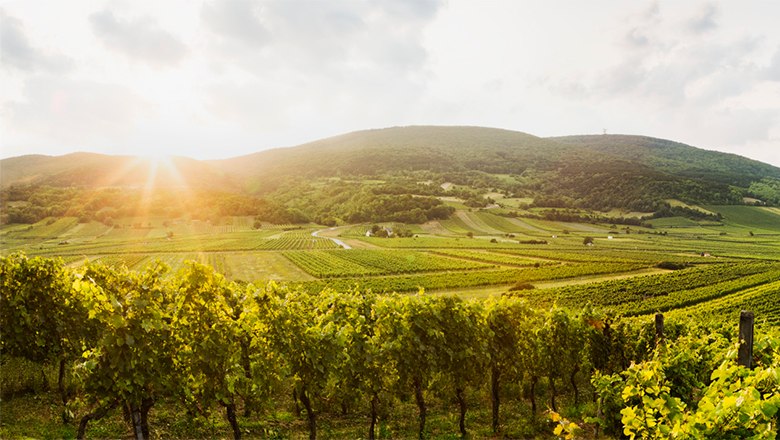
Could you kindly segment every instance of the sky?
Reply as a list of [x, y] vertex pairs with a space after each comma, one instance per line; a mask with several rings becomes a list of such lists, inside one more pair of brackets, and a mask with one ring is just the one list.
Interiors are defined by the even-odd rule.
[[646, 135], [674, 140], [702, 148], [734, 153], [780, 166], [780, 3], [775, 0], [716, 1], [532, 0], [272, 0], [268, 1], [128, 0], [0, 0], [0, 158], [32, 154], [60, 155], [76, 151], [140, 155], [177, 155], [205, 159], [233, 157], [275, 147], [291, 146], [355, 130], [410, 125], [472, 125], [504, 128], [542, 136], [613, 133]]

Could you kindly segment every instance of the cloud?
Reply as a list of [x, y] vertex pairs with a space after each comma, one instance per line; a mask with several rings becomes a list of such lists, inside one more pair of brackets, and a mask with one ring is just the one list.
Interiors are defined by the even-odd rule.
[[[693, 39], [685, 36], [685, 30], [676, 25], [670, 14], [665, 15], [656, 7], [628, 19], [618, 40], [621, 50], [616, 63], [591, 76], [588, 89], [592, 97], [598, 97], [622, 100], [641, 98], [646, 105], [663, 108], [687, 105], [694, 101], [700, 104], [712, 104], [743, 92], [752, 86], [760, 74], [753, 58], [762, 41], [761, 37], [744, 37], [732, 36], [728, 39]], [[712, 28], [718, 9], [713, 4], [705, 4], [695, 19], [695, 27], [700, 33]], [[573, 80], [558, 82], [565, 84]]]
[[233, 39], [252, 47], [259, 47], [268, 42], [270, 35], [261, 19], [262, 9], [258, 3], [248, 0], [236, 0], [232, 1], [220, 1], [204, 4], [201, 11], [202, 20], [210, 30], [225, 37]]
[[425, 69], [428, 54], [423, 45], [422, 32], [440, 7], [439, 1], [338, 1], [306, 2], [303, 8], [300, 2], [268, 2], [259, 4], [240, 1], [207, 3], [202, 8], [200, 18], [205, 28], [212, 32], [206, 47], [217, 71], [227, 65], [222, 77], [204, 87], [203, 105], [217, 120], [235, 124], [248, 132], [266, 137], [285, 131], [311, 132], [311, 139], [321, 137], [323, 133], [334, 134], [335, 127], [351, 130], [406, 122], [424, 93]]
[[688, 20], [687, 25], [688, 30], [696, 34], [706, 33], [715, 29], [719, 26], [716, 20], [719, 13], [718, 5], [711, 3], [705, 3], [700, 9], [694, 17]]
[[755, 141], [765, 141], [770, 139], [770, 134], [780, 115], [780, 111], [776, 109], [766, 109], [729, 108], [720, 111], [716, 111], [698, 118], [701, 131], [708, 131], [707, 135], [711, 138], [711, 145], [723, 145], [742, 146]]
[[368, 1], [362, 0], [306, 2], [304, 8], [300, 2], [270, 2], [259, 4], [243, 0], [205, 3], [201, 11], [201, 19], [207, 29], [218, 37], [212, 44], [212, 52], [217, 56], [252, 73], [264, 76], [270, 71], [291, 71], [304, 73], [308, 76], [344, 76], [345, 71], [361, 71], [372, 74], [379, 69], [391, 69], [397, 72], [420, 68], [425, 63], [426, 53], [421, 41], [422, 31], [431, 20], [442, 3], [438, 1]]
[[766, 69], [764, 73], [765, 78], [771, 81], [776, 81], [780, 82], [780, 46], [778, 46], [771, 60], [769, 65]]
[[72, 66], [71, 60], [59, 54], [48, 53], [33, 46], [26, 36], [23, 23], [19, 20], [6, 14], [4, 10], [0, 9], [0, 60], [3, 67], [13, 68], [28, 72], [43, 71], [54, 73], [59, 73], [69, 70]]
[[19, 131], [41, 138], [56, 139], [59, 144], [63, 143], [80, 146], [98, 142], [114, 142], [119, 138], [131, 133], [135, 125], [142, 117], [152, 113], [153, 107], [146, 101], [125, 87], [91, 81], [44, 77], [34, 77], [25, 81], [24, 90], [25, 101], [13, 101], [5, 103], [3, 107], [3, 122]]
[[156, 67], [165, 67], [177, 64], [188, 54], [188, 48], [182, 42], [170, 33], [159, 27], [156, 21], [148, 17], [124, 20], [118, 18], [110, 11], [104, 10], [90, 15], [89, 20], [93, 31], [107, 47], [134, 59], [145, 62]]
[[634, 27], [626, 32], [625, 39], [629, 46], [640, 47], [645, 47], [650, 43], [650, 39], [647, 35], [645, 30], [639, 27]]

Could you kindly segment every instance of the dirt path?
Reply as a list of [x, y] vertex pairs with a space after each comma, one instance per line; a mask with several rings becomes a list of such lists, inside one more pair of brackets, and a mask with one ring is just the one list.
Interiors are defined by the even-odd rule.
[[331, 227], [331, 228], [315, 231], [310, 234], [314, 237], [326, 238], [332, 241], [338, 245], [345, 249], [352, 249], [352, 247], [343, 241], [339, 239], [332, 237], [326, 236], [328, 237], [320, 237], [319, 233], [323, 232], [335, 230], [338, 228], [334, 227]]

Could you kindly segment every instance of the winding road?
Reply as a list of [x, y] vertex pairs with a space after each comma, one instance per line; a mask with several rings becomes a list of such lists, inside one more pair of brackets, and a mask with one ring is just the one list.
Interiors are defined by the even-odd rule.
[[315, 231], [310, 234], [314, 237], [325, 238], [326, 238], [332, 241], [343, 248], [344, 249], [352, 249], [352, 247], [341, 240], [336, 238], [330, 237], [320, 237], [318, 233], [331, 230], [336, 230], [336, 227], [331, 227], [331, 228]]

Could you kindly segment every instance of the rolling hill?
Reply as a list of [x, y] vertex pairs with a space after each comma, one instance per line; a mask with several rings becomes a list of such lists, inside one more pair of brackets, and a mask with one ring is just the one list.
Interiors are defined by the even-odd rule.
[[770, 177], [778, 178], [780, 169], [771, 165], [732, 154], [709, 151], [672, 141], [643, 136], [619, 135], [580, 135], [548, 138], [556, 142], [583, 147], [596, 153], [622, 158], [634, 162], [643, 163], [661, 171], [680, 176], [701, 179], [747, 187], [757, 178]]
[[[372, 194], [441, 196], [437, 185], [449, 181], [474, 192], [473, 198], [494, 190], [508, 196], [530, 198], [537, 206], [553, 208], [578, 208], [604, 211], [613, 208], [647, 212], [662, 209], [666, 199], [678, 199], [691, 204], [742, 205], [744, 197], [754, 197], [766, 202], [780, 201], [780, 168], [735, 155], [705, 150], [672, 141], [641, 136], [615, 135], [576, 136], [542, 138], [516, 131], [477, 127], [411, 126], [358, 131], [293, 147], [273, 149], [235, 158], [207, 161], [179, 158], [157, 164], [132, 157], [79, 153], [56, 157], [31, 155], [0, 160], [0, 183], [3, 188], [21, 185], [92, 188], [118, 187], [127, 188], [149, 187], [162, 188], [184, 187], [272, 199], [276, 204], [304, 211], [315, 205], [319, 216], [341, 215], [330, 207], [339, 203], [366, 204]], [[361, 183], [369, 179], [383, 183], [368, 191]], [[438, 184], [428, 188], [419, 185], [420, 180]]]
[[113, 156], [91, 153], [74, 153], [61, 156], [27, 155], [0, 160], [0, 187], [7, 187], [13, 185], [43, 185], [57, 187], [78, 187], [91, 188], [110, 187], [133, 188], [152, 186], [159, 188], [192, 187], [197, 188], [215, 188], [227, 190], [235, 190], [233, 182], [218, 169], [205, 162], [183, 157], [175, 157], [165, 161], [160, 161], [132, 156]]

